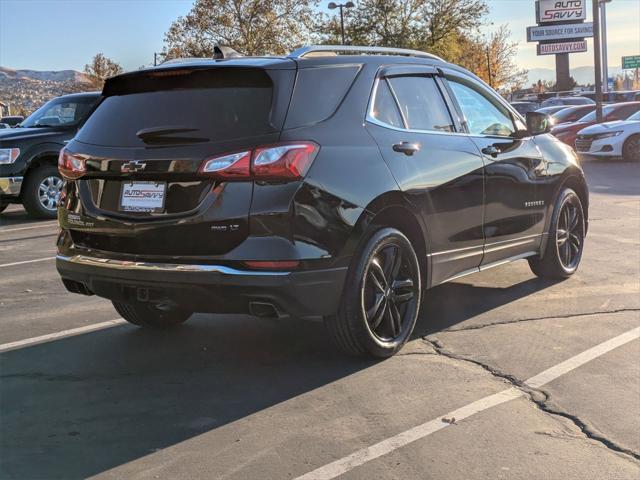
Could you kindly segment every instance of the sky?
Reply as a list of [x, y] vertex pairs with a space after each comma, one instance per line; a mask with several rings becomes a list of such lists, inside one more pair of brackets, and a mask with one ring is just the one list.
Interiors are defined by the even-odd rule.
[[[129, 70], [153, 63], [153, 54], [162, 50], [164, 34], [175, 19], [189, 11], [194, 0], [0, 0], [0, 66], [17, 69], [56, 70], [72, 69], [81, 71], [96, 53], [101, 52]], [[484, 28], [486, 32], [502, 24], [509, 24], [513, 41], [519, 44], [517, 62], [520, 68], [555, 68], [554, 56], [536, 56], [535, 43], [526, 43], [526, 27], [535, 24], [534, 0], [487, 0], [491, 12], [487, 19], [492, 23]], [[640, 54], [640, 0], [613, 0], [607, 5], [609, 66], [619, 66], [623, 55]], [[587, 53], [571, 54], [571, 68], [593, 65], [593, 49], [590, 41]], [[588, 22], [591, 17], [589, 5]]]

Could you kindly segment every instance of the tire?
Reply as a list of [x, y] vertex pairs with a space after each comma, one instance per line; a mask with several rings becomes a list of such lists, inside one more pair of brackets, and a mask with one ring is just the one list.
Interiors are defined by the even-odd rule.
[[540, 277], [556, 279], [566, 279], [576, 272], [582, 256], [585, 234], [585, 225], [583, 209], [579, 197], [571, 188], [565, 188], [561, 192], [555, 204], [548, 239], [541, 259], [539, 255], [529, 258], [529, 265], [534, 274]]
[[421, 297], [421, 274], [418, 260], [410, 241], [398, 230], [391, 228], [384, 228], [373, 233], [359, 249], [349, 269], [338, 313], [325, 318], [325, 324], [336, 345], [345, 353], [352, 356], [370, 356], [378, 358], [387, 358], [397, 353], [409, 339], [417, 321]]
[[174, 327], [183, 323], [192, 315], [192, 312], [174, 308], [166, 309], [157, 305], [139, 302], [131, 303], [123, 303], [113, 301], [113, 305], [116, 311], [128, 322], [138, 326], [159, 329], [166, 329]]
[[30, 172], [27, 177], [26, 181], [21, 194], [22, 203], [29, 216], [34, 218], [49, 219], [57, 218], [57, 206], [63, 181], [55, 165], [43, 165]]
[[626, 161], [640, 162], [640, 135], [633, 135], [626, 140], [623, 146], [623, 159]]
[[0, 202], [0, 213], [4, 212], [8, 207], [9, 205], [8, 203], [4, 203]]

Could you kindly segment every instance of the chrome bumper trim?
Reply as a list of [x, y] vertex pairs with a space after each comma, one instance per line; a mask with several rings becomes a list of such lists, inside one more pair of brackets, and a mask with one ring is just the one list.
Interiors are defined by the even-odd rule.
[[23, 181], [23, 177], [22, 176], [18, 177], [0, 177], [0, 194], [5, 195], [19, 195]]
[[247, 276], [285, 276], [291, 273], [287, 271], [270, 271], [240, 270], [225, 266], [219, 265], [195, 264], [177, 264], [125, 261], [113, 259], [106, 259], [81, 255], [66, 256], [62, 255], [56, 255], [57, 260], [81, 265], [92, 266], [118, 270], [148, 271], [167, 272], [183, 272], [218, 273], [224, 275]]

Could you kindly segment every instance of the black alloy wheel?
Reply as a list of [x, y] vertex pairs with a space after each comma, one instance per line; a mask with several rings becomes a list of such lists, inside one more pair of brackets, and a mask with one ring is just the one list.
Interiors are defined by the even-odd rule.
[[371, 235], [362, 245], [353, 260], [348, 273], [339, 310], [336, 315], [325, 318], [325, 323], [331, 335], [339, 348], [348, 354], [358, 356], [367, 355], [378, 358], [390, 357], [402, 348], [409, 339], [417, 321], [421, 297], [421, 275], [419, 262], [411, 242], [398, 230], [391, 228], [382, 228]]
[[565, 188], [560, 194], [556, 202], [550, 228], [548, 240], [543, 253], [529, 258], [529, 264], [534, 274], [541, 277], [557, 279], [564, 279], [574, 274], [580, 263], [583, 251], [586, 232], [583, 208], [579, 196], [571, 189]]
[[416, 296], [414, 279], [415, 273], [411, 268], [411, 264], [403, 261], [403, 247], [397, 243], [391, 243], [383, 248], [369, 263], [361, 289], [362, 308], [369, 327], [373, 335], [385, 342], [391, 342], [401, 336], [412, 318]]
[[570, 197], [563, 205], [558, 220], [558, 225], [556, 229], [556, 244], [558, 251], [558, 256], [563, 266], [568, 272], [576, 269], [582, 253], [582, 246], [584, 238], [582, 211], [579, 201], [576, 201], [577, 197]]

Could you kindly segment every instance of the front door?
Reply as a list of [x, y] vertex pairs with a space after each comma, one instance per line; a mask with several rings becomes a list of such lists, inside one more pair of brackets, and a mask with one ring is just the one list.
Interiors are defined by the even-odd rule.
[[431, 258], [431, 284], [435, 285], [464, 272], [477, 271], [483, 255], [483, 160], [470, 136], [460, 134], [447, 106], [440, 81], [435, 70], [430, 74], [412, 74], [404, 66], [398, 71], [391, 69], [378, 79], [367, 128], [379, 145], [384, 159], [400, 187], [412, 203], [419, 206], [429, 233], [429, 254]]
[[485, 245], [482, 266], [494, 264], [503, 260], [535, 254], [539, 248], [543, 233], [545, 213], [544, 196], [544, 182], [547, 165], [532, 137], [523, 134], [524, 126], [490, 90], [469, 78], [447, 75], [447, 82], [462, 112], [470, 137], [484, 157], [485, 169], [485, 208], [484, 227]]

